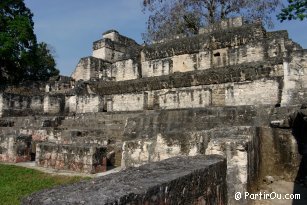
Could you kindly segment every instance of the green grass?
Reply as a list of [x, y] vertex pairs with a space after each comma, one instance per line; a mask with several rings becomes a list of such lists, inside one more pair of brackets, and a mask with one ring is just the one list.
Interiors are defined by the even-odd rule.
[[66, 184], [77, 182], [85, 178], [80, 177], [58, 176], [52, 175], [40, 172], [40, 171], [19, 167], [11, 165], [6, 165], [0, 164], [0, 205], [16, 205], [20, 204], [20, 200], [24, 197], [32, 193], [43, 189], [52, 187], [57, 185]]

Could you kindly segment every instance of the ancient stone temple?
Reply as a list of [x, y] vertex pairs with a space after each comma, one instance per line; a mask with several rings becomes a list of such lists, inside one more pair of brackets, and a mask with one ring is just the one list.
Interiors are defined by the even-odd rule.
[[[112, 178], [118, 178], [116, 187], [120, 189], [125, 182], [123, 176], [131, 176], [132, 181], [136, 180], [135, 184], [127, 186], [127, 190], [146, 182], [147, 195], [138, 190], [136, 195], [144, 198], [132, 197], [124, 191], [115, 196], [105, 188], [106, 197], [100, 200], [106, 204], [120, 199], [122, 203], [151, 204], [169, 200], [169, 204], [227, 204], [247, 203], [247, 201], [234, 201], [233, 194], [238, 191], [253, 190], [261, 178], [268, 174], [293, 178], [297, 169], [298, 157], [296, 142], [289, 129], [270, 128], [270, 122], [284, 117], [298, 109], [307, 97], [307, 51], [289, 38], [287, 31], [267, 32], [260, 23], [247, 24], [240, 18], [233, 18], [201, 30], [199, 34], [191, 37], [175, 37], [150, 45], [141, 45], [113, 30], [104, 33], [101, 40], [94, 42], [92, 56], [81, 58], [71, 77], [60, 76], [45, 83], [8, 87], [1, 90], [0, 97], [0, 160], [4, 162], [18, 162], [35, 160], [37, 166], [88, 173], [103, 172], [115, 167], [130, 168], [125, 171], [97, 180], [97, 187], [91, 192], [82, 192], [94, 186], [89, 183], [76, 184], [72, 189], [81, 191], [82, 199], [69, 192], [69, 187], [63, 189], [65, 196], [56, 190], [36, 195], [25, 200], [23, 204], [64, 204], [69, 202], [79, 204], [95, 204], [92, 200], [97, 200], [102, 193], [96, 188]], [[192, 181], [197, 178], [200, 171], [208, 174], [206, 179], [200, 178], [206, 187], [194, 184], [186, 192], [193, 200], [187, 203], [183, 199], [180, 203], [174, 199], [185, 191], [180, 188], [173, 193], [166, 191], [176, 183]], [[203, 195], [197, 192], [190, 193], [196, 186], [210, 191]], [[152, 184], [146, 181], [146, 173], [162, 183]], [[112, 181], [105, 186], [117, 192]], [[168, 171], [175, 174], [167, 178]], [[156, 172], [147, 168], [148, 163]], [[186, 166], [187, 173], [181, 168]], [[162, 188], [167, 190], [161, 194]], [[207, 202], [212, 200], [218, 203]]]

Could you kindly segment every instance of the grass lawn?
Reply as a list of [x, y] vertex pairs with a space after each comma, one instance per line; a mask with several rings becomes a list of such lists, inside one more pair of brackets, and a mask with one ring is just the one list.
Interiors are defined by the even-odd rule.
[[51, 175], [39, 171], [25, 168], [11, 165], [6, 165], [0, 164], [0, 205], [16, 205], [20, 204], [20, 199], [32, 193], [43, 189], [52, 187], [58, 185], [71, 183], [79, 181], [85, 178], [80, 177], [58, 176]]

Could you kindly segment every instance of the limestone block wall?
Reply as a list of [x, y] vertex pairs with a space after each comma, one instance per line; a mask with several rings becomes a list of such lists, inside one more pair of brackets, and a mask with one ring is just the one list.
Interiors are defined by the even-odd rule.
[[72, 73], [71, 77], [77, 81], [81, 79], [88, 80], [90, 79], [90, 70], [89, 66], [88, 59], [84, 58], [82, 58], [77, 65], [73, 73]]
[[112, 98], [112, 106], [109, 107], [112, 107], [112, 111], [128, 111], [143, 110], [144, 106], [144, 94], [142, 93], [130, 93], [132, 94], [127, 94], [113, 95]]
[[198, 108], [212, 106], [230, 106], [253, 105], [275, 105], [280, 102], [280, 85], [279, 81], [262, 79], [263, 80], [249, 81], [238, 83], [231, 83], [212, 85], [194, 86], [179, 88], [174, 88], [151, 91], [147, 91], [138, 93], [116, 94], [112, 95], [112, 111], [131, 111], [149, 109], [170, 109], [193, 108]]
[[44, 112], [44, 113], [49, 114], [56, 114], [63, 113], [65, 108], [65, 96], [63, 95], [45, 95], [43, 104]]
[[260, 42], [254, 42], [250, 44], [239, 46], [232, 47], [228, 48], [223, 48], [215, 50], [213, 50], [212, 65], [218, 67], [222, 67], [228, 65], [235, 65], [243, 63], [261, 61], [265, 59], [265, 56], [266, 50], [262, 41], [258, 41]]
[[[279, 128], [261, 127], [259, 131], [260, 131], [260, 139], [262, 143], [261, 150], [260, 149], [261, 157], [261, 169], [259, 173], [262, 179], [266, 176], [283, 176], [287, 180], [294, 181], [298, 172], [299, 164], [301, 160], [298, 151], [297, 142], [292, 134], [292, 130], [290, 129]], [[277, 113], [279, 112], [277, 109]]]
[[217, 30], [221, 30], [233, 28], [242, 26], [243, 24], [243, 18], [241, 17], [236, 17], [234, 18], [226, 19], [216, 23], [212, 25], [205, 28], [201, 28], [199, 32], [200, 33], [209, 33]]
[[[124, 48], [119, 46], [119, 45], [116, 46], [118, 50], [115, 50], [114, 47], [114, 42], [108, 41], [108, 39], [104, 39], [100, 41], [94, 43], [94, 48], [92, 56], [96, 58], [102, 59], [111, 62], [115, 62], [122, 59], [123, 58], [125, 54], [124, 52]], [[97, 47], [98, 45], [99, 43], [99, 47]]]
[[268, 57], [273, 57], [282, 56], [283, 54], [286, 50], [287, 43], [289, 36], [288, 38], [288, 33], [285, 31], [279, 31], [275, 32], [267, 32], [269, 40], [267, 42], [267, 49]]
[[[216, 108], [193, 110], [176, 110], [166, 111], [150, 116], [146, 115], [133, 119], [128, 119], [125, 129], [122, 157], [122, 167], [137, 166], [179, 155], [192, 156], [199, 154], [203, 154], [207, 155], [214, 154], [218, 154], [227, 158], [227, 173], [229, 204], [238, 204], [232, 196], [238, 191], [244, 192], [250, 189], [252, 184], [258, 179], [260, 156], [259, 152], [260, 148], [260, 143], [257, 128], [248, 126], [254, 124], [253, 120], [257, 114], [252, 112], [252, 108], [242, 107], [237, 110], [237, 108], [225, 108], [221, 110]], [[247, 204], [243, 199], [240, 203]]]
[[[80, 96], [76, 96], [76, 113], [90, 113], [99, 112], [103, 110], [103, 98], [97, 95], [78, 95]], [[72, 105], [74, 105], [73, 103]]]
[[226, 161], [218, 156], [212, 156], [205, 157], [201, 156], [195, 157], [178, 157], [165, 160], [160, 162], [142, 166], [143, 167], [129, 169], [102, 177], [96, 178], [92, 180], [46, 190], [32, 195], [23, 200], [22, 205], [28, 205], [33, 203], [50, 205], [53, 204], [97, 204], [98, 201], [100, 205], [115, 204], [217, 204], [215, 205], [227, 204], [227, 192], [225, 176], [226, 172]]
[[139, 78], [140, 74], [139, 73], [139, 63], [131, 59], [129, 59], [127, 60], [117, 61], [112, 65], [111, 72], [112, 79], [116, 80], [114, 81], [119, 81], [130, 80]]
[[195, 62], [193, 66], [194, 70], [205, 70], [211, 68], [212, 51], [208, 49], [204, 49], [206, 50], [200, 50], [197, 56], [197, 63], [195, 68]]
[[90, 57], [81, 58], [75, 70], [72, 74], [71, 76], [75, 81], [82, 80], [87, 81], [93, 78], [97, 79], [100, 78], [107, 76], [109, 72], [108, 69], [110, 69], [111, 65], [112, 64], [107, 61], [105, 61], [105, 60], [90, 56]]
[[15, 163], [29, 161], [31, 160], [31, 155], [30, 157], [31, 151], [31, 142], [32, 140], [31, 136], [19, 135], [0, 135], [0, 161], [3, 162], [8, 162]]
[[[237, 192], [243, 193], [251, 189], [253, 184], [258, 180], [258, 176], [260, 168], [260, 141], [255, 128], [245, 128], [245, 134], [238, 132], [236, 137], [231, 132], [234, 128], [230, 128], [230, 134], [227, 132], [227, 137], [222, 138], [219, 132], [224, 132], [218, 130], [216, 134], [214, 129], [212, 132], [211, 130], [197, 133], [205, 138], [211, 135], [211, 139], [208, 144], [206, 148], [205, 154], [216, 154], [224, 156], [227, 160], [227, 170], [228, 204], [237, 204], [238, 202], [232, 196]], [[239, 200], [240, 204], [249, 204], [248, 200], [243, 199]], [[216, 137], [212, 137], [213, 134]]]
[[[121, 167], [125, 168], [130, 167], [137, 167], [143, 164], [159, 161], [173, 157], [182, 155], [189, 156], [195, 156], [201, 153], [201, 147], [202, 149], [201, 140], [196, 135], [192, 136], [186, 133], [184, 133], [192, 138], [189, 138], [181, 133], [165, 134], [158, 133], [153, 139], [141, 139], [130, 141], [126, 141], [123, 143], [122, 154]], [[185, 140], [179, 140], [178, 137], [183, 137]]]
[[193, 86], [191, 87], [182, 88], [176, 89], [168, 89], [160, 90], [159, 93], [159, 105], [161, 109], [171, 109], [184, 108], [205, 107], [211, 105], [211, 91], [209, 87], [201, 86]]
[[60, 134], [52, 128], [26, 128], [26, 127], [18, 130], [18, 132], [22, 135], [28, 135], [32, 137], [32, 142], [53, 141], [57, 141], [59, 136], [56, 135]]
[[173, 67], [173, 72], [185, 72], [195, 70], [199, 67], [197, 64], [197, 54], [182, 54], [184, 55], [174, 56], [172, 57]]
[[103, 34], [103, 39], [97, 41], [93, 43], [93, 57], [99, 58], [107, 61], [112, 62], [120, 61], [128, 57], [126, 56], [133, 57], [134, 57], [133, 50], [137, 49], [139, 46], [135, 41], [127, 37], [121, 35], [116, 31], [114, 29]]
[[66, 112], [71, 113], [92, 113], [99, 112], [103, 111], [104, 107], [104, 102], [103, 97], [94, 94], [90, 95], [89, 94], [87, 95], [82, 95], [66, 96], [65, 99], [65, 108]]
[[142, 76], [145, 77], [157, 76], [170, 74], [174, 72], [186, 72], [196, 70], [203, 70], [215, 67], [220, 67], [250, 62], [263, 61], [267, 56], [267, 49], [266, 44], [265, 31], [261, 25], [256, 24], [254, 25], [245, 25], [240, 28], [232, 28], [227, 35], [221, 31], [214, 32], [210, 35], [205, 34], [201, 34], [197, 36], [171, 40], [166, 42], [151, 45], [143, 49], [141, 53], [142, 72]]
[[22, 116], [30, 114], [39, 114], [43, 113], [43, 106], [44, 96], [41, 95], [33, 96], [24, 95], [7, 93], [1, 93], [0, 96], [0, 116], [13, 116], [17, 115]]
[[[227, 127], [222, 129], [218, 128], [209, 130], [185, 132], [183, 133], [160, 133], [152, 139], [142, 139], [124, 142], [122, 156], [122, 167], [138, 166], [176, 156], [194, 156], [200, 154], [210, 155], [213, 154], [221, 155], [227, 158], [227, 168], [228, 204], [237, 204], [238, 202], [232, 196], [238, 191], [243, 193], [251, 188], [249, 187], [257, 180], [259, 170], [260, 154], [259, 152], [260, 146], [259, 136], [256, 135], [256, 129], [249, 127]], [[241, 200], [240, 203], [245, 204], [249, 204], [246, 200]]]
[[230, 105], [228, 106], [236, 105], [234, 106], [247, 105], [267, 105], [271, 104], [272, 105], [276, 104], [280, 102], [280, 91], [279, 82], [275, 80], [268, 80], [262, 79], [264, 80], [258, 80], [250, 82], [245, 82], [233, 84], [226, 88], [225, 92], [225, 105]]
[[230, 65], [234, 65], [251, 62], [263, 61], [265, 58], [265, 53], [266, 51], [262, 42], [259, 42], [240, 46], [201, 51], [196, 53], [188, 54], [176, 55], [166, 58], [160, 59], [156, 59], [142, 62], [142, 77], [149, 77], [167, 75], [176, 72], [185, 72], [197, 70], [203, 70], [208, 69], [214, 67], [222, 67]]
[[76, 171], [80, 172], [89, 173], [94, 173], [106, 171], [106, 148], [104, 147], [93, 145], [75, 145], [77, 144], [71, 145], [65, 145], [50, 143], [48, 142], [38, 143], [36, 149], [36, 162], [37, 166], [52, 168], [56, 169]]
[[37, 112], [41, 112], [43, 109], [44, 96], [40, 95], [42, 96], [32, 96], [31, 100], [31, 104], [30, 106], [31, 110], [33, 110]]
[[142, 77], [159, 76], [163, 75], [167, 75], [173, 73], [173, 63], [172, 58], [164, 58], [166, 59], [162, 59], [147, 61], [142, 62]]
[[306, 76], [307, 70], [307, 50], [298, 50], [293, 52], [291, 55], [286, 57], [283, 65], [284, 73], [284, 85], [282, 95], [282, 100], [281, 104], [282, 106], [286, 106], [290, 104], [299, 104], [303, 102], [304, 102], [304, 98], [306, 97], [307, 83], [307, 74]]
[[158, 59], [147, 61], [142, 62], [142, 76], [145, 77], [149, 77], [165, 75], [171, 74], [175, 72], [186, 72], [196, 70], [200, 70], [205, 69], [210, 67], [210, 57], [207, 52], [200, 52], [200, 54], [190, 54], [176, 55], [168, 58], [162, 59]]

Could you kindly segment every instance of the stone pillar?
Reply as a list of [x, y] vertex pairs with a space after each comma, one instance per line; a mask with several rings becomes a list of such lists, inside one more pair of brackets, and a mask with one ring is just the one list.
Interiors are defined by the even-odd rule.
[[76, 113], [77, 109], [77, 96], [66, 96], [65, 99], [65, 110], [70, 113]]
[[44, 113], [48, 113], [49, 111], [49, 103], [50, 99], [49, 101], [49, 95], [45, 95], [47, 96], [44, 96], [43, 109]]

